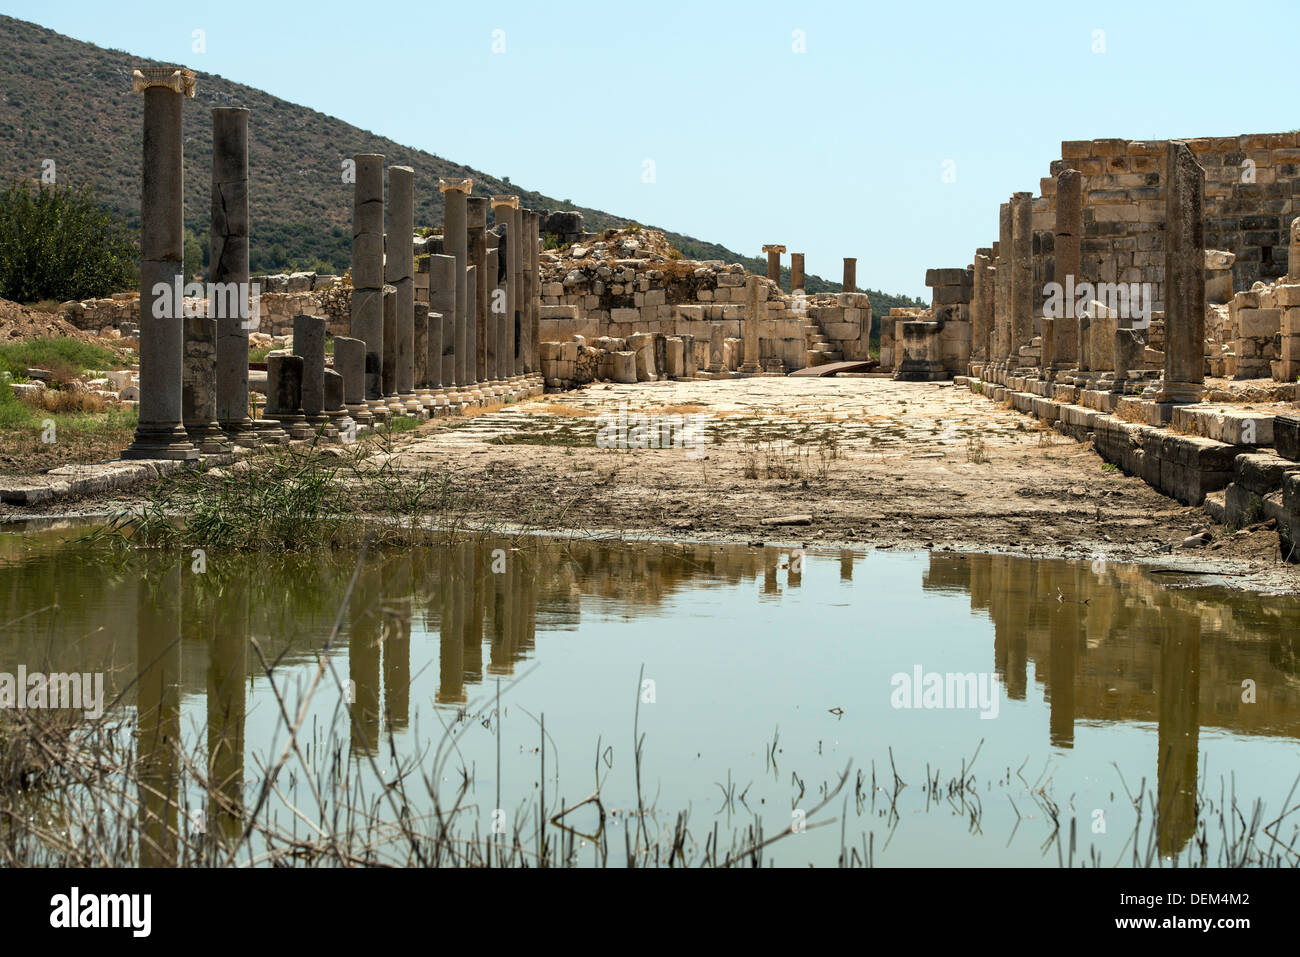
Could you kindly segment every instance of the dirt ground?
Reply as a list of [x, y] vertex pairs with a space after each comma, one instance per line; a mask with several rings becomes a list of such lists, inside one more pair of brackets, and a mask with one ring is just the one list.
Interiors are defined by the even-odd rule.
[[[1206, 547], [1184, 548], [1183, 540], [1210, 524], [1202, 509], [1185, 507], [1102, 462], [1092, 449], [952, 384], [905, 383], [883, 378], [764, 378], [627, 385], [601, 384], [479, 416], [462, 423], [444, 419], [426, 426], [398, 455], [394, 463], [417, 469], [431, 462], [450, 463], [481, 490], [492, 512], [503, 519], [535, 515], [540, 503], [560, 527], [588, 532], [684, 539], [988, 551], [1122, 561], [1138, 560], [1222, 574], [1237, 586], [1300, 591], [1300, 568], [1280, 562], [1276, 531], [1261, 527], [1236, 533], [1212, 526], [1214, 540]], [[597, 447], [598, 430], [616, 422], [621, 403], [629, 414], [707, 416], [704, 442], [695, 448], [619, 449]], [[807, 525], [765, 524], [795, 515], [810, 519]]]
[[[1202, 509], [1186, 507], [1107, 465], [1088, 447], [951, 383], [902, 383], [883, 378], [761, 378], [593, 386], [463, 418], [439, 418], [398, 439], [390, 463], [403, 471], [448, 467], [463, 486], [477, 491], [479, 518], [492, 524], [539, 531], [702, 541], [994, 552], [1095, 560], [1140, 561], [1245, 588], [1300, 592], [1300, 567], [1279, 561], [1277, 532], [1263, 526], [1235, 533], [1210, 524]], [[628, 417], [627, 444], [637, 443], [636, 416], [644, 412], [657, 425], [695, 422], [683, 448], [601, 448], [616, 443], [620, 405]], [[1214, 536], [1208, 547], [1184, 547], [1184, 540], [1208, 525]], [[78, 502], [79, 513], [122, 504], [119, 499]]]

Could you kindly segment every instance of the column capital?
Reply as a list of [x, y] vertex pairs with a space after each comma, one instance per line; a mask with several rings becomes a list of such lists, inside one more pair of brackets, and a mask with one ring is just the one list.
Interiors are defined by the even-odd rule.
[[184, 68], [162, 67], [141, 67], [132, 71], [132, 93], [140, 93], [151, 87], [161, 87], [170, 89], [188, 98], [195, 97], [196, 83], [194, 72]]
[[762, 247], [762, 252], [767, 252], [786, 253], [786, 246], [777, 244], [767, 244]]
[[516, 195], [492, 195], [490, 201], [492, 208], [506, 207], [514, 209], [520, 208], [519, 197]]
[[438, 187], [440, 193], [445, 193], [454, 190], [463, 192], [467, 194], [472, 191], [473, 183], [472, 178], [467, 178], [459, 180], [448, 180], [439, 178]]

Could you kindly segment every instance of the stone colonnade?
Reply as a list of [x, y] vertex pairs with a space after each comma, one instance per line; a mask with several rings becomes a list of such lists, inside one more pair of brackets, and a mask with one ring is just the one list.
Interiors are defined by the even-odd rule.
[[203, 307], [194, 307], [183, 272], [183, 103], [196, 94], [194, 72], [170, 67], [142, 67], [133, 71], [132, 90], [144, 95], [141, 191], [140, 381], [139, 425], [122, 458], [194, 461], [202, 454], [230, 453], [234, 448], [304, 439], [345, 442], [392, 415], [425, 417], [537, 395], [543, 391], [538, 350], [540, 213], [520, 208], [517, 196], [493, 198], [503, 212], [505, 249], [488, 248], [485, 197], [470, 197], [472, 181], [438, 182], [444, 201], [443, 253], [431, 255], [429, 302], [415, 302], [415, 169], [389, 166], [387, 203], [384, 194], [384, 156], [364, 153], [353, 157], [353, 231], [350, 336], [334, 338], [333, 369], [327, 367], [325, 320], [304, 315], [294, 318], [294, 355], [272, 353], [267, 359], [266, 408], [260, 419], [250, 385], [249, 333], [258, 327], [258, 292], [249, 283], [249, 212], [248, 109], [213, 108], [210, 262]]

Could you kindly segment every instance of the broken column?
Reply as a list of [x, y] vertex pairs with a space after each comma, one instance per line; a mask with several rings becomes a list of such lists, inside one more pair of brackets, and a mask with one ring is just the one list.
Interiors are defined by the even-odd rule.
[[366, 342], [365, 375], [365, 397], [372, 416], [381, 421], [389, 414], [383, 395], [384, 224], [383, 156], [379, 154], [360, 154], [355, 157], [352, 263], [352, 282], [350, 330], [352, 337]]
[[374, 421], [365, 399], [365, 360], [366, 346], [363, 340], [350, 337], [334, 337], [334, 361], [335, 369], [343, 378], [343, 404], [350, 418], [357, 423], [358, 428], [369, 428]]
[[334, 435], [338, 436], [340, 442], [349, 443], [355, 441], [357, 429], [355, 421], [350, 417], [344, 402], [344, 378], [336, 369], [324, 369], [324, 409]]
[[214, 108], [212, 112], [213, 130], [209, 278], [219, 292], [209, 300], [209, 315], [216, 319], [216, 418], [224, 432], [238, 445], [256, 446], [258, 442], [249, 408], [249, 227], [247, 126], [249, 111], [243, 108]]
[[415, 392], [414, 367], [414, 321], [415, 317], [413, 236], [414, 232], [414, 172], [410, 166], [394, 166], [389, 168], [389, 207], [385, 265], [385, 282], [395, 288], [395, 341], [391, 350], [395, 364], [393, 390], [398, 398], [400, 409], [410, 414], [423, 414], [423, 408]]
[[1180, 141], [1169, 141], [1166, 152], [1165, 296], [1165, 361], [1164, 378], [1155, 399], [1161, 403], [1195, 403], [1201, 400], [1204, 378], [1204, 329], [1206, 302], [1203, 263], [1204, 237], [1203, 208], [1205, 175], [1188, 144]]
[[1032, 231], [1032, 193], [1018, 192], [1013, 195], [1011, 204], [1012, 228], [1011, 310], [1010, 315], [1012, 335], [1010, 362], [1013, 368], [1018, 365], [1033, 365], [1031, 357], [1021, 355], [1021, 349], [1031, 346], [1033, 334]]
[[301, 386], [301, 406], [307, 423], [315, 434], [327, 439], [336, 439], [338, 435], [326, 413], [325, 394], [325, 348], [326, 320], [322, 317], [306, 315], [296, 315], [293, 320], [293, 353], [303, 359]]
[[293, 440], [310, 439], [315, 432], [308, 423], [302, 409], [302, 386], [304, 363], [302, 357], [287, 355], [270, 355], [267, 360], [267, 397], [266, 418], [280, 423]]
[[805, 253], [791, 253], [791, 292], [797, 294], [805, 289]]
[[758, 277], [750, 275], [746, 279], [746, 299], [747, 305], [744, 323], [744, 360], [740, 371], [747, 374], [757, 374], [761, 372], [759, 338], [759, 326], [762, 309], [761, 291]]
[[453, 273], [455, 284], [455, 308], [453, 324], [454, 341], [453, 356], [453, 381], [449, 384], [453, 387], [452, 404], [459, 407], [472, 401], [469, 386], [466, 349], [468, 341], [466, 332], [468, 293], [466, 284], [467, 250], [467, 197], [472, 188], [472, 180], [465, 179], [457, 181], [439, 180], [439, 187], [444, 199], [444, 253], [457, 260]]
[[1289, 240], [1286, 284], [1300, 284], [1300, 217], [1291, 221], [1289, 232]]
[[767, 255], [767, 278], [777, 283], [779, 289], [780, 279], [780, 262], [781, 256], [786, 250], [785, 245], [771, 244], [767, 244], [761, 248]]
[[183, 306], [178, 291], [183, 282], [183, 204], [182, 101], [195, 95], [194, 73], [183, 69], [148, 67], [133, 72], [132, 91], [144, 94], [141, 212], [140, 347], [140, 388], [139, 421], [131, 444], [121, 455], [127, 459], [195, 460], [200, 453], [189, 439], [182, 422]]
[[229, 452], [233, 445], [221, 429], [216, 416], [216, 355], [217, 321], [196, 308], [193, 315], [186, 314], [183, 320], [184, 332], [182, 386], [182, 418], [184, 427], [190, 441], [204, 454]]
[[724, 330], [722, 324], [716, 322], [711, 325], [710, 332], [708, 373], [718, 374], [725, 371], [725, 345]]
[[857, 292], [856, 281], [856, 258], [845, 257], [843, 260], [843, 269], [842, 292]]

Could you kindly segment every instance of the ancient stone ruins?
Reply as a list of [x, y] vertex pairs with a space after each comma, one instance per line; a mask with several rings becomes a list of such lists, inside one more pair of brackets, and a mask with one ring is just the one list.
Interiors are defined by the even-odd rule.
[[[351, 278], [302, 274], [249, 277], [248, 111], [214, 108], [210, 276], [206, 292], [183, 284], [181, 109], [195, 89], [192, 72], [144, 67], [134, 72], [134, 89], [144, 95], [141, 297], [65, 304], [65, 315], [83, 328], [140, 338], [140, 381], [120, 383], [139, 403], [139, 428], [123, 459], [183, 463], [269, 443], [346, 441], [394, 416], [443, 416], [592, 383], [796, 375], [888, 375], [902, 381], [952, 380], [1088, 442], [1110, 463], [1231, 526], [1276, 520], [1284, 558], [1300, 543], [1300, 422], [1295, 407], [1300, 362], [1300, 144], [1295, 133], [1149, 142], [1108, 139], [1064, 143], [1038, 193], [1016, 192], [999, 209], [996, 239], [963, 267], [930, 269], [931, 307], [892, 309], [876, 322], [868, 296], [857, 291], [856, 259], [844, 258], [840, 293], [807, 294], [803, 253], [790, 254], [789, 289], [781, 288], [783, 244], [765, 244], [766, 276], [721, 261], [686, 261], [656, 230], [634, 227], [588, 235], [580, 214], [522, 209], [517, 196], [475, 196], [471, 180], [419, 184], [418, 172], [372, 155], [355, 156]], [[441, 234], [414, 223], [415, 189], [440, 190], [445, 215]], [[270, 348], [264, 367], [248, 361], [250, 346]]]

